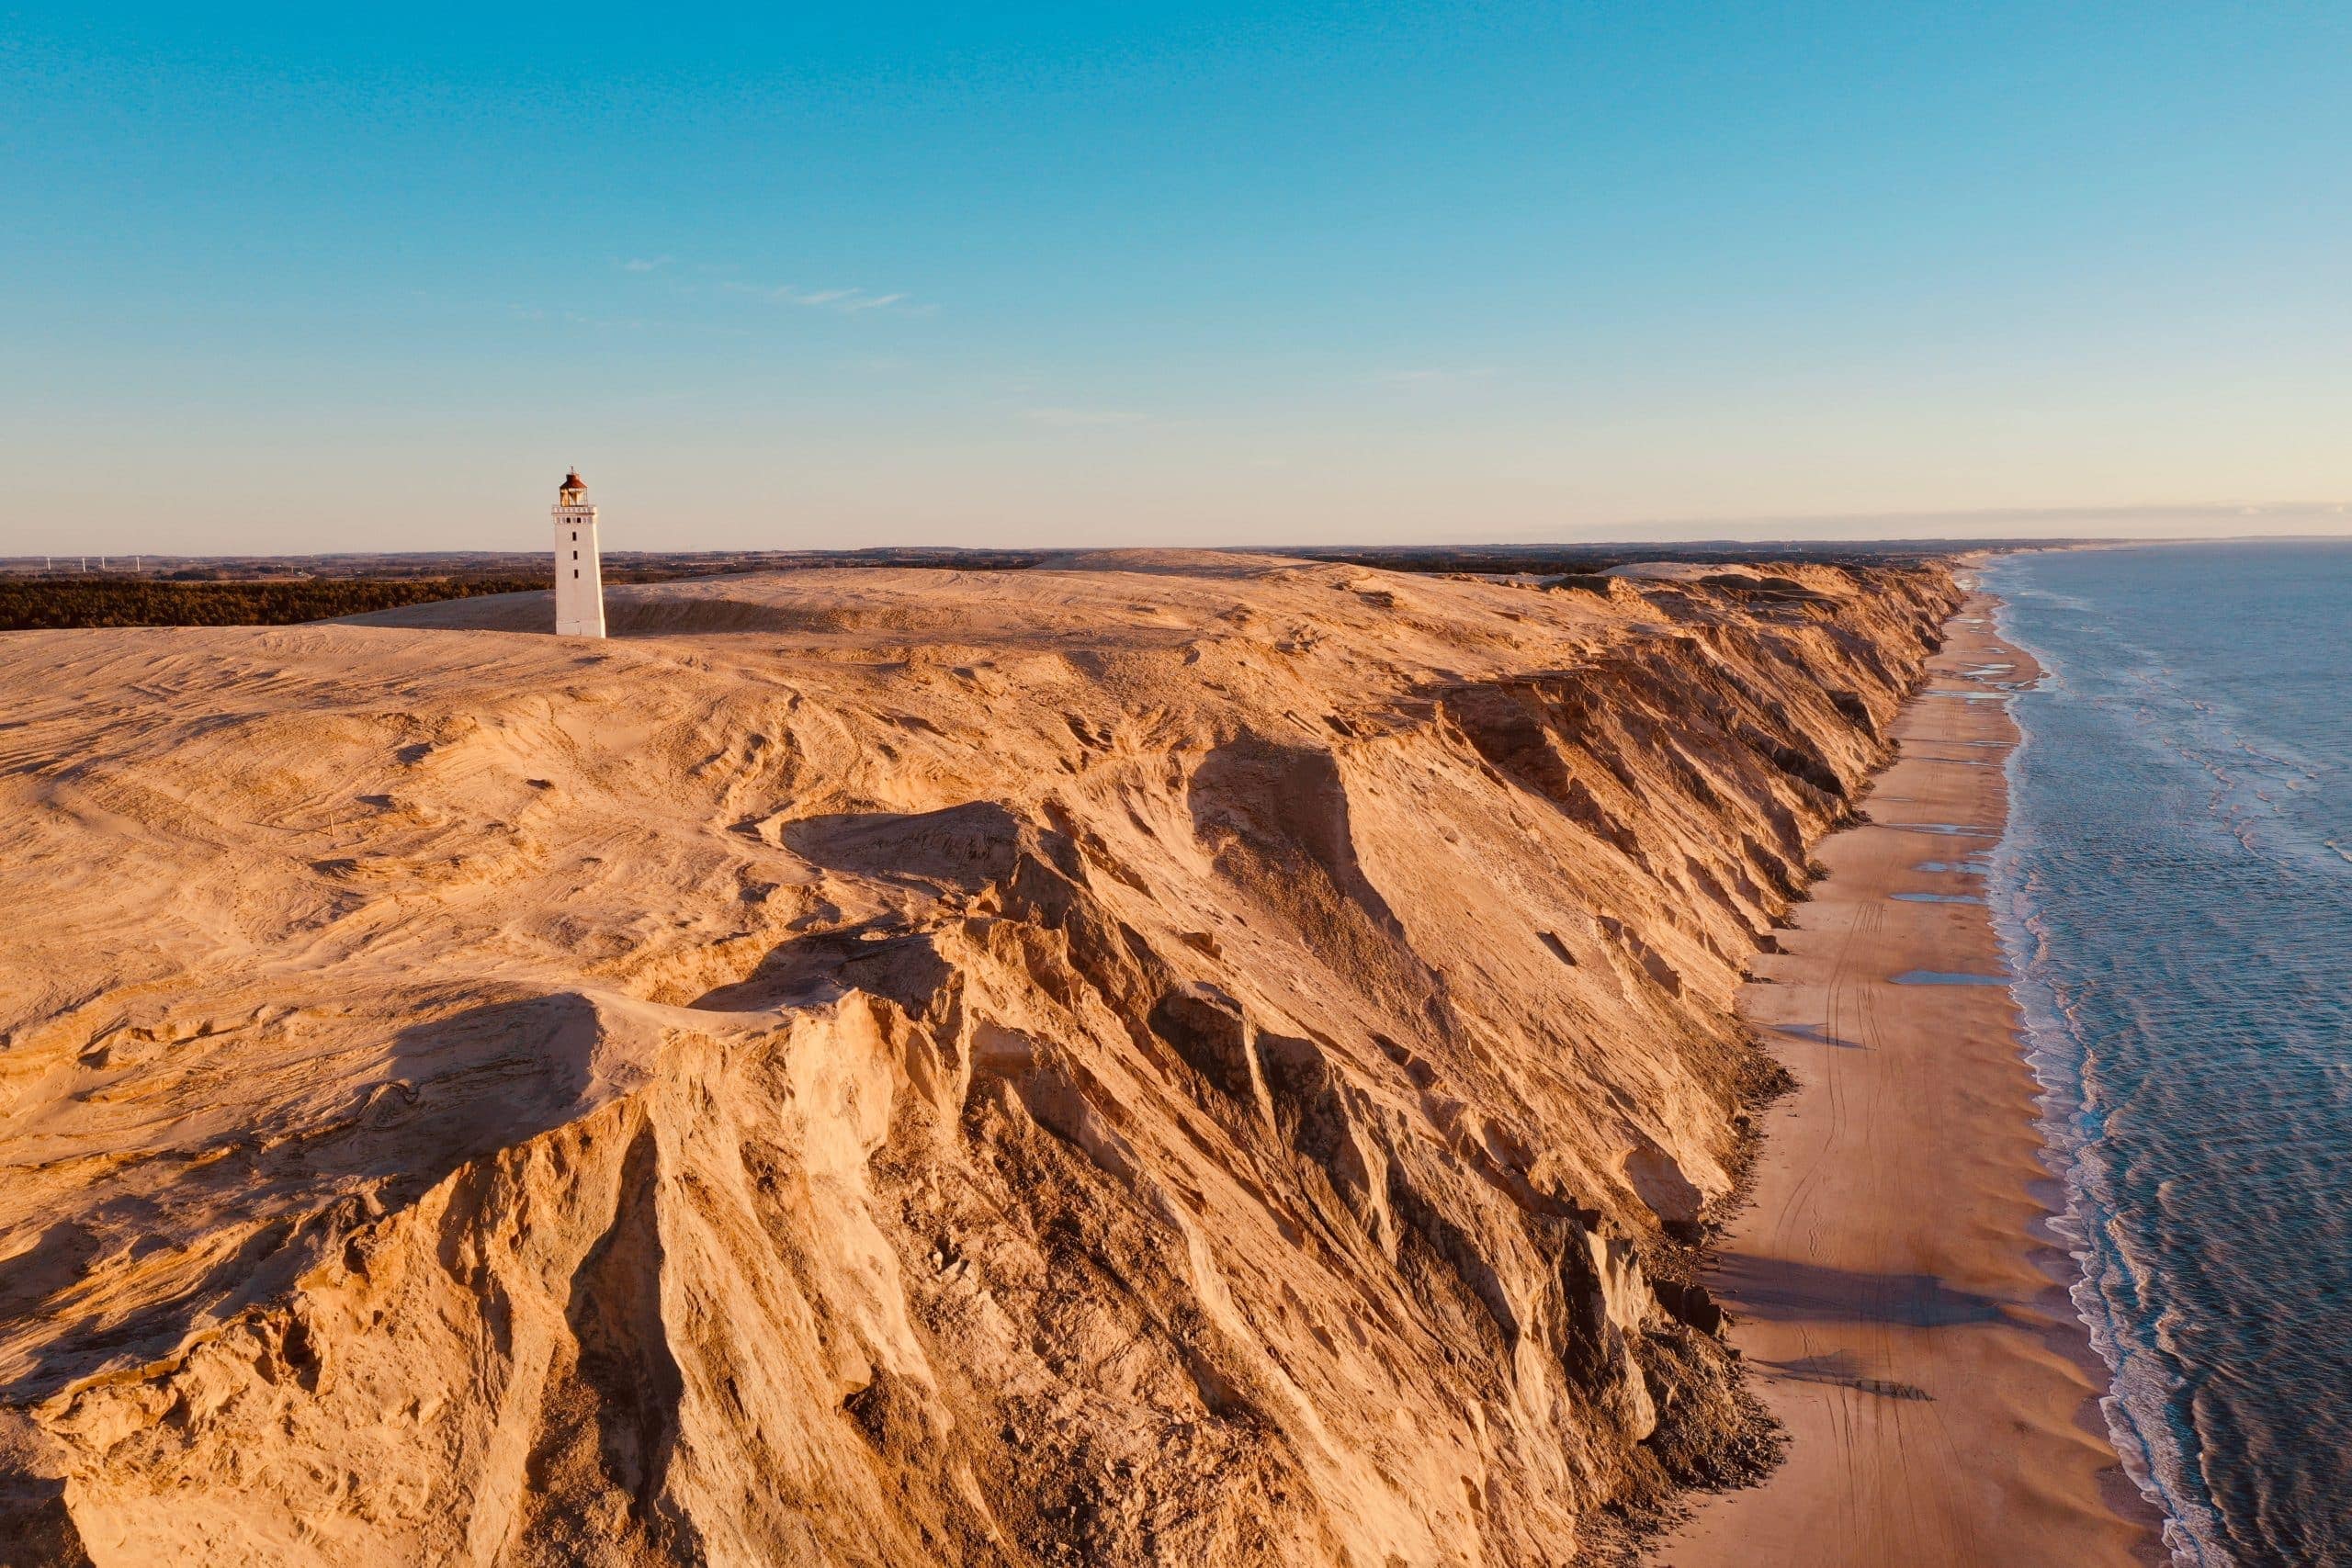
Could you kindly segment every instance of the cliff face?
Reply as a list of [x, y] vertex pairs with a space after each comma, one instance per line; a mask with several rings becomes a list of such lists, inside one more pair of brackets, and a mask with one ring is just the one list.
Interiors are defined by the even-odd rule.
[[464, 628], [535, 624], [545, 604], [481, 600], [329, 628], [32, 634], [0, 641], [1, 736], [0, 1137], [0, 1532], [27, 1562], [1554, 1563], [1569, 1559], [1604, 1502], [1736, 1464], [1747, 1441], [1710, 1304], [1660, 1266], [1728, 1187], [1741, 1090], [1758, 1067], [1729, 1011], [1737, 976], [1882, 749], [1878, 739], [1956, 595], [1943, 574], [1829, 570], [1561, 592], [1224, 558], [1148, 558], [1017, 574], [826, 573], [624, 592], [605, 646]]

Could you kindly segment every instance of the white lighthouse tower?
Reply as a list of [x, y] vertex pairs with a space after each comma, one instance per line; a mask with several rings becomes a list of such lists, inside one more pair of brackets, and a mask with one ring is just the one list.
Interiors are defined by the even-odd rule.
[[585, 484], [572, 468], [561, 483], [554, 508], [556, 634], [560, 636], [603, 637], [605, 634], [596, 529], [597, 509], [587, 501]]

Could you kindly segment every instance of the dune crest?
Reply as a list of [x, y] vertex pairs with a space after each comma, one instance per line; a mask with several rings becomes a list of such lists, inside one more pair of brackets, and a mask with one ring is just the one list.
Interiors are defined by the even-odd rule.
[[1605, 1505], [1743, 1468], [1766, 1447], [1679, 1248], [1731, 1186], [1746, 1095], [1766, 1071], [1731, 1011], [1742, 970], [1804, 882], [1810, 845], [1846, 814], [1958, 595], [1944, 572], [1796, 566], [1592, 593], [1273, 560], [1113, 554], [1023, 572], [838, 571], [616, 589], [605, 644], [540, 637], [545, 595], [486, 598], [293, 628], [25, 634], [0, 640], [1, 898], [16, 911], [0, 962], [0, 1532], [67, 1562], [1565, 1563]]

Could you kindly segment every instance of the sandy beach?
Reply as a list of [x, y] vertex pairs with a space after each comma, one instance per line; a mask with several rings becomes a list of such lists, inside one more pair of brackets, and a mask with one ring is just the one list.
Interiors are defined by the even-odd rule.
[[2033, 1122], [2035, 1085], [2018, 1046], [2002, 956], [1985, 906], [1982, 871], [2007, 818], [2003, 761], [2018, 735], [1996, 687], [2032, 676], [2030, 659], [1997, 638], [1982, 594], [1957, 615], [1923, 689], [1895, 724], [1901, 751], [1865, 804], [1870, 822], [1827, 840], [1818, 854], [1830, 872], [1746, 988], [1741, 1007], [1801, 1085], [1771, 1110], [1753, 1199], [1724, 1240], [1711, 1283], [1737, 1318], [1733, 1337], [1792, 1439], [1786, 1463], [1761, 1487], [1708, 1497], [1654, 1555], [1673, 1568], [1789, 1564], [2100, 1564], [2156, 1561], [2155, 1523], [2123, 1476], [2096, 1405], [2104, 1380], [2065, 1293], [2074, 1268], [2047, 1228], [2054, 1192]]

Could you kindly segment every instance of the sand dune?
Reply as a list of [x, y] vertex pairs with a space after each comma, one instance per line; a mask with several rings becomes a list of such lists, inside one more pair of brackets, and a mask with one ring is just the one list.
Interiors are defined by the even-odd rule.
[[0, 639], [0, 902], [14, 913], [0, 944], [0, 1533], [47, 1562], [1562, 1563], [1592, 1540], [1599, 1508], [1749, 1465], [1763, 1443], [1677, 1242], [1731, 1187], [1742, 1095], [1769, 1070], [1733, 1019], [1739, 978], [1865, 773], [1956, 592], [1944, 574], [1773, 566], [1804, 592], [1662, 580], [1603, 596], [1253, 558], [1117, 553], [1017, 572], [835, 571], [616, 590], [608, 643], [544, 637], [545, 596], [481, 599], [298, 628], [19, 634]]

